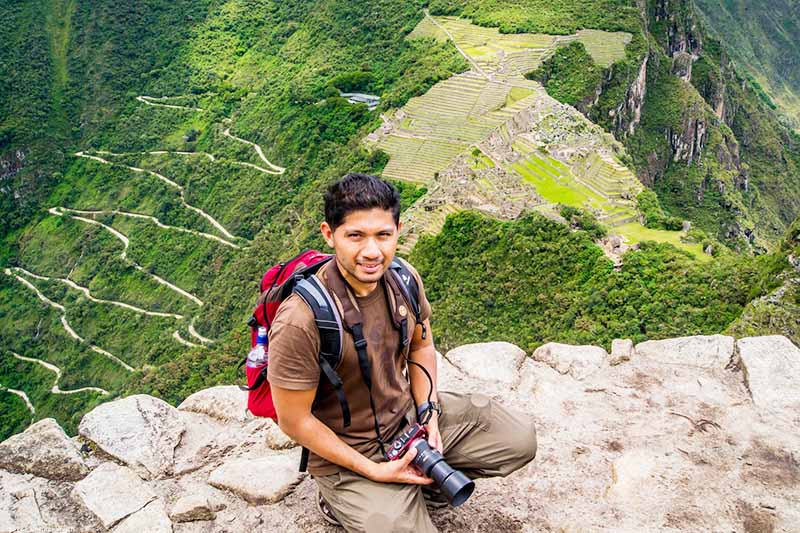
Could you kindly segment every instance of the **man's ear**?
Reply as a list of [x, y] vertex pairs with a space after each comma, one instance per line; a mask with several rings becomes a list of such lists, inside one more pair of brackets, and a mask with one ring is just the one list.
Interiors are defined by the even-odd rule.
[[398, 235], [401, 231], [403, 226], [401, 221], [398, 221], [397, 228]]
[[332, 229], [327, 222], [321, 222], [320, 228], [322, 235], [329, 247], [334, 248], [333, 230]]

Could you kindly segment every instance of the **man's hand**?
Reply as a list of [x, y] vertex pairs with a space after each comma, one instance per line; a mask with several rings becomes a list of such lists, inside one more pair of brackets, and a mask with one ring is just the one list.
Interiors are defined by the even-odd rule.
[[443, 454], [443, 445], [438, 425], [438, 415], [434, 412], [431, 418], [425, 426], [428, 433], [428, 444]]
[[369, 476], [366, 476], [373, 481], [389, 483], [400, 483], [426, 485], [432, 483], [433, 480], [422, 475], [419, 472], [415, 467], [411, 466], [411, 462], [417, 454], [417, 448], [410, 448], [402, 458], [398, 460], [379, 463], [375, 463]]

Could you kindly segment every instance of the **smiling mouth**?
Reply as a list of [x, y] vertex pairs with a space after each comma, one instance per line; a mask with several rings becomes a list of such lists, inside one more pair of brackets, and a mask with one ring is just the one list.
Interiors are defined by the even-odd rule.
[[371, 273], [378, 271], [381, 268], [382, 264], [380, 263], [359, 263], [359, 266], [364, 270]]

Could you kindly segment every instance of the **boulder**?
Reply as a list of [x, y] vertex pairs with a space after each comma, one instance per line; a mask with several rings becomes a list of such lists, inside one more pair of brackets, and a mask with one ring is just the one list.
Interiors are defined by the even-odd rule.
[[54, 419], [48, 418], [39, 421], [27, 428], [23, 433], [12, 436], [0, 444], [0, 468], [11, 472], [32, 474], [38, 477], [62, 481], [76, 481], [85, 477], [89, 471], [76, 446]]
[[224, 422], [234, 421], [243, 422], [252, 417], [247, 410], [247, 404], [248, 392], [240, 390], [238, 386], [218, 386], [199, 391], [189, 396], [178, 406], [179, 410], [204, 414]]
[[788, 338], [781, 336], [764, 336], [739, 339], [737, 343], [745, 376], [745, 381], [754, 403], [758, 408], [768, 411], [800, 412], [800, 350]]
[[47, 525], [40, 512], [34, 487], [28, 480], [21, 476], [0, 471], [0, 533], [15, 532], [29, 532], [44, 531], [48, 529]]
[[175, 522], [184, 522], [214, 520], [216, 517], [216, 512], [225, 509], [226, 505], [214, 489], [206, 485], [202, 487], [193, 488], [192, 492], [185, 494], [174, 503], [170, 511], [169, 516]]
[[289, 455], [273, 455], [265, 457], [248, 459], [232, 459], [227, 461], [211, 473], [208, 483], [216, 488], [228, 490], [250, 503], [256, 505], [278, 502], [288, 495], [304, 477], [303, 473], [298, 472], [299, 458], [294, 454]]
[[614, 339], [611, 346], [610, 363], [613, 366], [629, 361], [630, 361], [634, 353], [634, 346], [632, 340], [628, 339]]
[[173, 470], [174, 451], [180, 440], [185, 428], [176, 409], [163, 401], [147, 395], [136, 395], [102, 404], [84, 416], [79, 426], [79, 434], [97, 445], [102, 451], [132, 468], [144, 479], [156, 479], [170, 474]]
[[636, 345], [635, 350], [637, 357], [647, 357], [662, 363], [685, 365], [709, 369], [722, 369], [730, 363], [734, 350], [734, 337], [719, 335], [695, 336], [643, 342]]
[[514, 386], [520, 381], [519, 369], [526, 356], [525, 352], [517, 346], [507, 342], [490, 342], [464, 345], [450, 350], [444, 357], [457, 368], [469, 376], [483, 380], [494, 381]]
[[270, 449], [277, 450], [284, 450], [293, 448], [297, 446], [297, 444], [281, 430], [277, 423], [273, 421], [271, 426], [268, 431], [266, 437], [266, 442]]
[[95, 514], [106, 528], [110, 528], [125, 518], [138, 511], [156, 498], [156, 494], [130, 469], [112, 462], [105, 462], [76, 484], [71, 495], [76, 500], [80, 502]]
[[163, 501], [157, 499], [149, 503], [145, 507], [124, 519], [113, 529], [113, 533], [173, 533], [172, 523], [167, 515]]
[[533, 359], [546, 364], [561, 374], [568, 374], [578, 380], [582, 380], [603, 367], [608, 365], [608, 354], [603, 348], [594, 346], [575, 346], [551, 342], [537, 348], [532, 355]]

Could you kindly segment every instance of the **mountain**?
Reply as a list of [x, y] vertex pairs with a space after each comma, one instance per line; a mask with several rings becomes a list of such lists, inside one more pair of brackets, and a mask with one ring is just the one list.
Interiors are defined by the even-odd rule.
[[766, 3], [741, 0], [737, 1], [697, 0], [696, 4], [700, 15], [714, 36], [724, 44], [726, 50], [742, 70], [742, 74], [754, 84], [767, 104], [774, 109], [779, 108], [783, 120], [797, 131], [800, 126], [800, 40], [800, 6], [797, 2], [784, 0]]
[[[392, 180], [401, 190], [404, 226], [400, 251], [419, 267], [436, 313], [432, 331], [443, 349], [487, 338], [503, 338], [530, 351], [549, 341], [608, 344], [617, 336], [643, 340], [681, 335], [718, 333], [733, 325], [747, 307], [785, 284], [783, 238], [800, 212], [798, 139], [707, 28], [691, 2], [564, 1], [310, 1], [230, 0], [131, 3], [16, 0], [0, 7], [0, 36], [10, 45], [0, 49], [0, 386], [25, 393], [38, 418], [54, 417], [73, 434], [83, 414], [100, 403], [131, 393], [149, 393], [175, 404], [200, 388], [242, 380], [238, 365], [249, 341], [245, 324], [263, 270], [307, 247], [325, 248], [318, 234], [323, 188], [349, 171], [373, 172]], [[0, 436], [19, 432], [30, 423], [28, 406], [19, 395], [2, 392]]]

